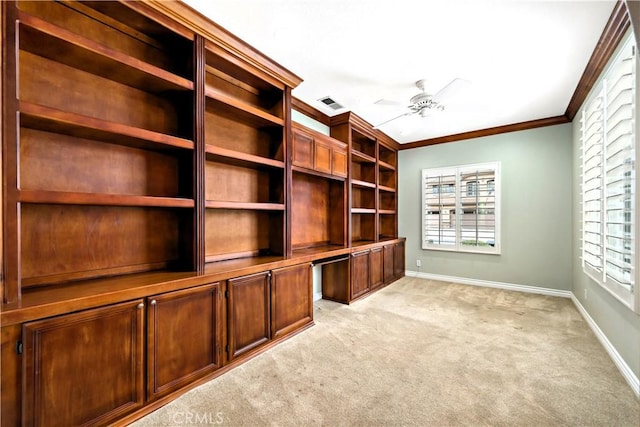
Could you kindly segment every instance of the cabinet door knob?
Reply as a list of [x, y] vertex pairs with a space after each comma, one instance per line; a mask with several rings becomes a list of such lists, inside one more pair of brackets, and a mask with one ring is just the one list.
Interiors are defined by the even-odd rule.
[[156, 305], [157, 303], [158, 302], [154, 299], [155, 300], [151, 300], [150, 304], [152, 305]]
[[137, 306], [138, 309], [140, 309], [144, 308], [144, 303], [139, 303]]

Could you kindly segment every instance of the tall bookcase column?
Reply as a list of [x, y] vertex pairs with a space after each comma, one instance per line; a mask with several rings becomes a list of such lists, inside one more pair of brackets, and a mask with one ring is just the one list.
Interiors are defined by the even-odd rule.
[[394, 239], [398, 237], [397, 210], [398, 199], [397, 194], [398, 185], [397, 162], [397, 150], [393, 148], [394, 142], [390, 138], [379, 132], [378, 139], [378, 160], [377, 164], [378, 172], [377, 176], [378, 202], [378, 240], [381, 241], [390, 239]]
[[2, 234], [3, 242], [2, 263], [3, 281], [2, 285], [4, 303], [13, 303], [20, 299], [21, 290], [20, 285], [19, 229], [20, 207], [18, 200], [18, 153], [18, 117], [16, 113], [18, 109], [17, 88], [17, 41], [16, 32], [17, 10], [15, 3], [11, 2], [1, 2], [2, 13], [2, 30], [5, 38], [2, 53], [2, 113], [2, 172], [4, 176], [2, 192], [3, 212], [3, 227]]
[[289, 254], [287, 209], [288, 203], [287, 149], [291, 123], [290, 119], [291, 87], [283, 81], [243, 61], [220, 45], [207, 40], [206, 48], [205, 173], [205, 239], [206, 262], [266, 256], [285, 256]]
[[194, 42], [194, 102], [193, 109], [194, 113], [193, 128], [194, 147], [193, 158], [193, 182], [195, 207], [192, 245], [193, 261], [192, 259], [193, 270], [199, 273], [203, 272], [205, 263], [205, 179], [205, 100], [206, 80], [205, 82], [206, 60], [205, 39], [199, 35], [195, 35]]
[[346, 178], [347, 174], [347, 144], [296, 123], [292, 127], [291, 162], [292, 179], [291, 188], [291, 202], [289, 211], [291, 216], [291, 243], [293, 255], [300, 253], [319, 252], [349, 246], [346, 232], [347, 204]]
[[5, 301], [16, 301], [27, 288], [55, 285], [72, 281], [155, 270], [197, 270], [197, 210], [195, 204], [198, 178], [195, 164], [194, 131], [198, 126], [194, 112], [194, 34], [183, 29], [179, 34], [123, 3], [3, 2], [5, 33], [9, 47], [4, 50], [3, 128], [5, 216]]
[[378, 241], [378, 191], [377, 187], [378, 177], [377, 157], [378, 153], [377, 148], [376, 136], [370, 125], [351, 112], [348, 112], [331, 118], [330, 124], [331, 130], [331, 136], [348, 144], [348, 173], [349, 211], [348, 234], [351, 247]]

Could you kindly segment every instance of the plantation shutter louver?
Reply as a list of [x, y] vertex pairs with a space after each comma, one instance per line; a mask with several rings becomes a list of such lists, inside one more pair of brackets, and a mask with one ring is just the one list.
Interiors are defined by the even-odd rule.
[[581, 115], [582, 163], [582, 261], [584, 272], [633, 309], [637, 276], [637, 199], [636, 163], [637, 95], [636, 91], [637, 77], [637, 54], [633, 39], [629, 38], [612, 62], [591, 98], [583, 107]]
[[604, 167], [606, 182], [605, 222], [606, 222], [604, 247], [606, 251], [606, 280], [612, 279], [629, 288], [632, 284], [632, 274], [634, 254], [632, 240], [632, 219], [635, 202], [634, 185], [635, 178], [634, 163], [634, 107], [635, 93], [634, 80], [635, 46], [628, 44], [621, 52], [620, 60], [615, 63], [604, 83], [606, 94], [606, 105]]
[[582, 170], [583, 178], [582, 182], [583, 190], [583, 262], [598, 270], [603, 269], [602, 232], [602, 188], [603, 184], [602, 167], [603, 141], [604, 141], [603, 124], [604, 105], [602, 91], [587, 105], [582, 115], [582, 126], [583, 148]]

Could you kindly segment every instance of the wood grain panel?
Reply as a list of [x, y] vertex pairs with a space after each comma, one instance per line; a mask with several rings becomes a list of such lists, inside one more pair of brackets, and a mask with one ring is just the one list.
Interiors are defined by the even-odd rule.
[[275, 338], [292, 332], [313, 321], [313, 296], [311, 278], [311, 264], [304, 264], [285, 268], [273, 270], [271, 288], [271, 317], [272, 337]]
[[376, 289], [383, 285], [383, 251], [382, 247], [379, 247], [370, 249], [369, 258], [369, 283], [371, 290]]
[[270, 285], [269, 272], [228, 280], [229, 302], [229, 321], [228, 325], [229, 355], [230, 359], [236, 358], [254, 349], [270, 340], [271, 336], [270, 325]]
[[332, 169], [331, 173], [336, 176], [347, 177], [348, 173], [347, 166], [347, 155], [346, 150], [338, 149], [334, 148], [331, 153], [332, 157]]
[[329, 194], [330, 186], [328, 180], [296, 172], [293, 177], [291, 204], [291, 212], [292, 230], [291, 241], [294, 248], [324, 244], [330, 241], [329, 229], [331, 218]]
[[0, 356], [2, 361], [2, 374], [0, 377], [0, 406], [2, 409], [2, 417], [0, 417], [0, 426], [7, 427], [21, 425], [22, 375], [22, 356], [16, 353], [18, 342], [22, 340], [22, 329], [21, 325], [12, 325], [10, 326], [3, 326], [1, 330]]
[[207, 209], [205, 217], [205, 252], [207, 257], [226, 254], [267, 251], [269, 249], [271, 228], [271, 217], [278, 214], [271, 214], [267, 212], [243, 210]]
[[349, 258], [346, 258], [322, 265], [322, 289], [323, 299], [331, 300], [343, 303], [348, 303], [350, 294], [350, 265]]
[[261, 128], [256, 127], [250, 123], [240, 121], [237, 117], [231, 116], [224, 112], [213, 108], [207, 108], [205, 119], [205, 135], [206, 143], [219, 147], [267, 158], [272, 158], [280, 161], [284, 161], [282, 146], [283, 136], [281, 127]]
[[352, 198], [352, 208], [360, 208], [375, 209], [375, 190], [370, 188], [364, 188], [352, 186], [351, 196]]
[[405, 247], [403, 242], [394, 245], [394, 274], [397, 280], [405, 275]]
[[273, 187], [283, 187], [283, 170], [271, 171], [267, 169], [255, 169], [235, 166], [220, 162], [207, 161], [205, 165], [206, 180], [205, 184], [206, 200], [263, 203], [285, 203], [282, 199], [282, 192], [278, 193], [270, 191]]
[[179, 169], [179, 160], [174, 156], [150, 151], [114, 145], [29, 129], [21, 129], [20, 154], [21, 188], [27, 190], [38, 190], [135, 195], [178, 197]]
[[391, 244], [383, 246], [383, 276], [384, 284], [388, 284], [395, 280], [394, 259], [394, 252], [395, 244]]
[[351, 284], [350, 301], [370, 291], [369, 276], [370, 267], [369, 250], [351, 254]]
[[40, 282], [36, 279], [54, 275], [75, 277], [74, 273], [86, 272], [86, 277], [99, 276], [109, 273], [110, 269], [128, 268], [132, 270], [148, 270], [154, 265], [164, 265], [178, 258], [178, 217], [176, 212], [170, 210], [137, 208], [84, 206], [40, 205], [23, 204], [21, 222], [22, 244], [21, 248], [23, 285]]
[[171, 100], [124, 85], [20, 50], [20, 80], [19, 95], [21, 100], [62, 110], [176, 136], [180, 136], [179, 132], [181, 120], [176, 106]]
[[188, 70], [185, 53], [189, 52], [187, 40], [177, 36], [153, 21], [141, 15], [128, 13], [124, 22], [113, 18], [113, 14], [121, 18], [126, 8], [122, 5], [110, 4], [110, 16], [93, 9], [87, 5], [98, 6], [95, 2], [84, 2], [80, 4], [64, 4], [57, 2], [29, 1], [18, 2], [20, 9], [28, 13], [83, 36], [161, 68], [170, 70], [180, 75], [186, 76]]
[[190, 289], [149, 297], [147, 305], [148, 332], [147, 339], [148, 356], [147, 371], [148, 379], [147, 392], [150, 399], [154, 400], [220, 367], [220, 334], [221, 328], [219, 296], [221, 284], [215, 283]]
[[375, 220], [375, 214], [351, 214], [351, 239], [352, 243], [363, 241], [376, 241]]
[[0, 82], [2, 89], [2, 197], [3, 206], [2, 219], [2, 260], [2, 300], [6, 303], [12, 303], [17, 301], [21, 298], [20, 277], [20, 236], [19, 224], [20, 210], [17, 190], [19, 186], [18, 138], [19, 132], [19, 126], [16, 113], [18, 104], [17, 93], [18, 64], [16, 55], [17, 47], [16, 27], [17, 15], [16, 5], [12, 2], [0, 2], [0, 8], [2, 15], [2, 48], [0, 53], [2, 57], [2, 78]]
[[314, 150], [314, 170], [325, 173], [330, 174], [332, 173], [332, 159], [331, 152], [332, 154], [332, 149], [329, 145], [323, 144], [320, 140], [316, 140]]
[[143, 311], [139, 306], [142, 299], [125, 303], [25, 324], [23, 329], [24, 349], [24, 396], [22, 416], [24, 425], [32, 426], [49, 425], [78, 425], [93, 423], [104, 424], [142, 406], [144, 397], [143, 377], [144, 320]]
[[293, 139], [292, 159], [293, 165], [309, 169], [313, 169], [313, 150], [314, 138], [311, 136], [294, 128], [292, 141]]
[[220, 66], [219, 62], [213, 67], [207, 67], [206, 80], [206, 84], [218, 91], [256, 107], [277, 117], [283, 118], [282, 97], [282, 91], [263, 82], [256, 81], [256, 87], [232, 77], [225, 73], [215, 68]]
[[397, 175], [395, 171], [388, 170], [380, 168], [379, 173], [379, 184], [386, 187], [392, 188], [396, 188], [396, 175]]
[[379, 214], [379, 221], [380, 225], [379, 230], [379, 239], [396, 238], [397, 236], [397, 215], [393, 214]]

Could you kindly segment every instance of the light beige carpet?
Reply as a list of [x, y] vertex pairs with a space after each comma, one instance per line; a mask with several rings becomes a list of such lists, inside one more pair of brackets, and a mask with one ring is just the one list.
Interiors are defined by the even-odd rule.
[[254, 426], [393, 426], [408, 425], [431, 426], [457, 425], [598, 426], [640, 426], [640, 403], [588, 326], [569, 299], [438, 282], [406, 277], [384, 289], [350, 306], [324, 301], [316, 302], [315, 326], [258, 357], [196, 389], [135, 423], [137, 427], [185, 425], [197, 423]]

